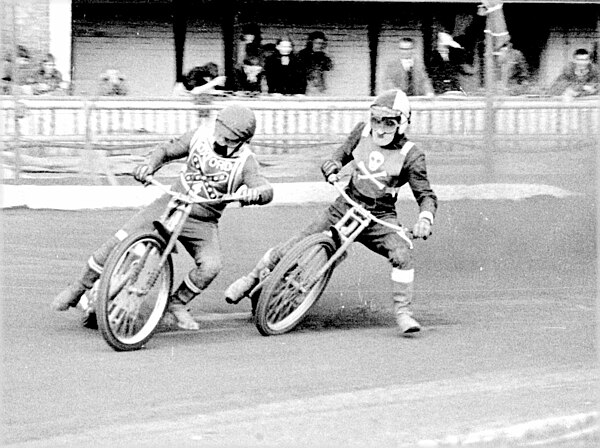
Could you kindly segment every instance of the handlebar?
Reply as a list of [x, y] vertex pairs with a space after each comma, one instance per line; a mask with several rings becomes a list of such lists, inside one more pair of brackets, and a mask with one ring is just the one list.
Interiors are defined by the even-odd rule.
[[186, 203], [195, 204], [207, 204], [228, 203], [237, 202], [242, 199], [241, 195], [233, 194], [235, 195], [224, 195], [218, 198], [210, 199], [199, 196], [189, 188], [186, 193], [183, 193], [174, 191], [168, 186], [158, 181], [150, 174], [146, 179], [145, 185], [151, 185], [155, 186], [176, 199]]
[[368, 216], [369, 218], [378, 223], [392, 229], [405, 235], [410, 239], [414, 238], [413, 237], [412, 231], [402, 226], [400, 226], [387, 222], [376, 217], [368, 211], [361, 205], [355, 201], [347, 194], [343, 185], [338, 181], [332, 182], [332, 184], [346, 201], [354, 207], [359, 209], [362, 213]]

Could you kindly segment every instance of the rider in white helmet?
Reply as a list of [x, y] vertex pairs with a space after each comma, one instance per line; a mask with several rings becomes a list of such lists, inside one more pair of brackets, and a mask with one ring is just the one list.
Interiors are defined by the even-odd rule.
[[[370, 107], [370, 122], [357, 124], [346, 140], [322, 166], [321, 170], [326, 180], [332, 183], [338, 179], [338, 174], [345, 165], [352, 163], [351, 178], [346, 189], [349, 195], [379, 218], [396, 224], [400, 221], [396, 211], [397, 192], [402, 185], [409, 184], [419, 208], [418, 219], [413, 228], [413, 237], [426, 239], [430, 234], [437, 208], [437, 198], [429, 183], [424, 152], [407, 139], [405, 133], [411, 120], [411, 109], [407, 96], [400, 90], [389, 90], [377, 97]], [[373, 223], [363, 231], [357, 240], [373, 251], [387, 258], [391, 265], [391, 277], [396, 321], [402, 334], [420, 331], [420, 324], [413, 318], [410, 306], [412, 302], [414, 273], [412, 245], [391, 229], [378, 223]], [[269, 250], [250, 273], [237, 280], [224, 292], [229, 302], [238, 302], [257, 284], [260, 273], [267, 269], [272, 269], [290, 247], [306, 235], [327, 230], [340, 219], [351, 206], [342, 197], [338, 197], [322, 216], [293, 238]]]
[[[243, 197], [242, 204], [266, 204], [273, 199], [273, 188], [259, 172], [259, 164], [247, 143], [253, 136], [256, 129], [256, 121], [253, 111], [243, 106], [234, 104], [225, 107], [217, 114], [213, 132], [203, 126], [180, 137], [160, 145], [151, 153], [146, 162], [136, 167], [133, 174], [138, 181], [142, 182], [167, 162], [186, 157], [187, 163], [182, 179], [178, 179], [172, 187], [176, 191], [185, 192], [189, 187], [198, 195], [207, 198], [215, 198], [235, 192], [243, 186], [248, 188], [240, 190]], [[221, 254], [218, 239], [218, 222], [226, 204], [213, 204], [209, 206], [195, 204], [179, 239], [182, 244], [194, 259], [196, 265], [185, 277], [170, 299], [168, 310], [175, 318], [179, 327], [186, 330], [198, 330], [199, 326], [188, 310], [189, 302], [210, 284], [222, 268]], [[133, 231], [139, 229], [154, 230], [153, 222], [163, 214], [172, 196], [165, 194], [132, 217], [119, 231], [92, 254], [78, 279], [61, 292], [54, 300], [52, 306], [56, 311], [65, 311], [77, 305], [84, 293], [90, 289], [101, 275], [104, 264], [115, 245]]]

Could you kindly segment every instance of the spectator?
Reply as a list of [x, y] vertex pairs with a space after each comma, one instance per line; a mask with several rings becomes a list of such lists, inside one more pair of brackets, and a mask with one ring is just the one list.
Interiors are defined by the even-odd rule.
[[593, 95], [597, 95], [599, 91], [600, 80], [600, 76], [598, 68], [592, 64], [590, 54], [586, 49], [580, 48], [575, 51], [573, 55], [573, 59], [564, 69], [560, 76], [554, 81], [549, 90], [550, 95], [562, 95], [566, 98], [570, 98]]
[[12, 82], [13, 64], [13, 60], [12, 56], [10, 52], [6, 52], [2, 62], [2, 77], [0, 83], [0, 95], [12, 95]]
[[219, 70], [218, 65], [212, 62], [210, 62], [201, 66], [197, 66], [191, 69], [185, 76], [182, 84], [176, 85], [175, 90], [175, 94], [189, 94], [214, 93], [216, 89], [221, 89], [225, 81], [225, 76], [219, 76]]
[[307, 40], [305, 48], [299, 52], [299, 59], [304, 71], [304, 75], [306, 86], [304, 87], [306, 94], [321, 94], [325, 93], [327, 89], [326, 78], [326, 72], [331, 71], [333, 67], [332, 60], [325, 51], [327, 44], [327, 39], [324, 33], [320, 31], [314, 31], [309, 34]]
[[42, 61], [39, 69], [36, 74], [32, 87], [34, 95], [55, 94], [63, 94], [67, 91], [69, 86], [68, 82], [63, 81], [62, 74], [56, 68], [54, 56], [49, 52]]
[[521, 51], [513, 47], [510, 39], [501, 46], [496, 53], [499, 73], [497, 78], [502, 91], [506, 94], [511, 95], [521, 95], [527, 93], [529, 82], [529, 68], [526, 59]]
[[459, 81], [459, 76], [462, 72], [460, 65], [451, 58], [450, 48], [457, 49], [462, 49], [461, 45], [456, 42], [448, 33], [443, 32], [439, 32], [438, 35], [436, 50], [433, 55], [430, 64], [429, 71], [432, 76], [433, 87], [435, 94], [443, 94], [449, 92], [464, 92]]
[[261, 63], [261, 59], [255, 55], [246, 57], [242, 64], [236, 66], [235, 71], [235, 90], [238, 91], [248, 92], [258, 94], [263, 91], [264, 69]]
[[262, 66], [263, 62], [262, 39], [260, 28], [256, 23], [251, 23], [243, 25], [239, 43], [238, 46], [237, 66], [241, 66], [248, 57], [259, 57]]
[[118, 69], [108, 69], [100, 75], [100, 79], [99, 94], [102, 96], [124, 96], [128, 94], [128, 90], [125, 77]]
[[293, 42], [288, 36], [284, 36], [277, 41], [276, 46], [276, 51], [265, 60], [265, 72], [268, 88], [268, 93], [292, 95], [293, 94], [305, 94], [304, 83], [302, 79], [303, 71], [297, 56], [293, 51]]
[[[17, 49], [16, 66], [8, 68], [8, 74], [5, 73], [4, 77], [10, 82], [13, 82], [19, 86], [20, 92], [26, 95], [30, 95], [33, 94], [33, 90], [32, 86], [35, 78], [35, 67], [33, 66], [29, 52], [27, 48], [21, 45], [19, 45]], [[11, 60], [13, 59], [9, 56]]]
[[398, 59], [397, 57], [387, 65], [385, 72], [383, 86], [383, 90], [395, 89], [399, 89], [405, 92], [409, 96], [433, 96], [434, 92], [433, 87], [425, 68], [422, 59], [418, 58], [415, 51], [415, 47], [413, 39], [407, 37], [400, 39]]

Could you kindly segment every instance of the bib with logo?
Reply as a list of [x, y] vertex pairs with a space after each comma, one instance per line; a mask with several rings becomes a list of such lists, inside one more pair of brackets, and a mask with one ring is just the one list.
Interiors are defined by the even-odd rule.
[[390, 194], [395, 195], [399, 186], [398, 179], [402, 169], [406, 155], [410, 149], [415, 145], [411, 142], [406, 142], [401, 149], [389, 149], [383, 148], [375, 144], [369, 136], [368, 138], [362, 138], [357, 146], [353, 151], [353, 155], [355, 168], [352, 175], [352, 182], [355, 187], [362, 195], [373, 198], [379, 198]]
[[246, 144], [232, 157], [222, 157], [214, 152], [212, 143], [206, 136], [205, 132], [199, 129], [194, 135], [191, 141], [186, 170], [184, 178], [193, 191], [198, 195], [205, 198], [214, 199], [235, 192], [242, 184], [242, 172], [248, 156], [252, 153]]

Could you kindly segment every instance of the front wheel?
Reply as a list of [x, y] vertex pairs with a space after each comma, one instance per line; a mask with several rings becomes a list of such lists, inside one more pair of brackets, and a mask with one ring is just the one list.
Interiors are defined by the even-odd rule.
[[108, 344], [116, 351], [128, 351], [140, 349], [154, 334], [167, 306], [173, 283], [173, 267], [170, 255], [163, 266], [159, 268], [159, 262], [165, 250], [166, 242], [161, 236], [152, 232], [141, 232], [130, 235], [118, 244], [111, 253], [105, 265], [99, 284], [96, 308], [98, 328]]
[[257, 303], [255, 315], [255, 324], [260, 333], [265, 336], [282, 334], [288, 332], [298, 325], [323, 292], [333, 272], [333, 266], [324, 272], [319, 278], [317, 274], [335, 252], [336, 248], [334, 241], [327, 234], [319, 233], [308, 236], [292, 247], [276, 266], [265, 283]]

